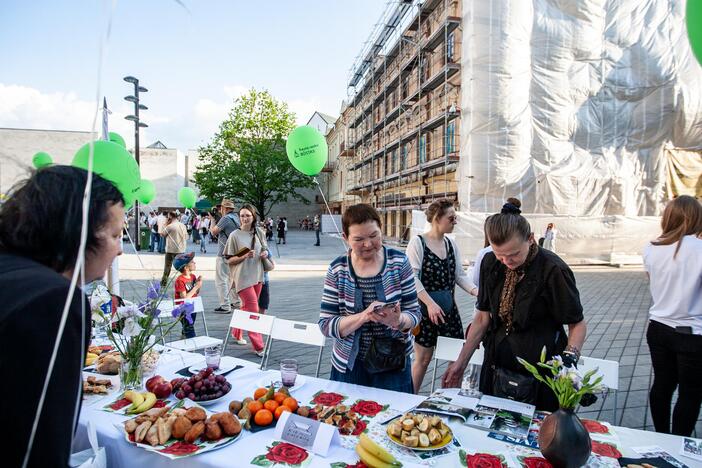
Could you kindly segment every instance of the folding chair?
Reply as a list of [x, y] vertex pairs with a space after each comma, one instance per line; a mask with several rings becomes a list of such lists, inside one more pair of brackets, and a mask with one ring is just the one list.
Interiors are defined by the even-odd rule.
[[296, 343], [310, 345], [319, 347], [319, 351], [315, 377], [319, 376], [322, 354], [325, 343], [325, 337], [322, 333], [317, 323], [310, 323], [280, 319], [276, 319], [273, 325], [270, 336], [269, 343], [266, 349], [264, 358], [265, 362], [263, 369], [267, 366], [272, 346], [273, 340], [279, 340]]
[[[596, 368], [598, 369], [597, 374], [602, 375], [603, 379], [601, 383], [603, 385], [614, 393], [614, 417], [612, 424], [618, 425], [617, 412], [617, 396], [619, 381], [619, 362], [614, 361], [582, 356], [578, 362], [578, 369], [583, 375], [587, 372]], [[603, 399], [603, 406], [608, 394], [608, 392]]]
[[[438, 360], [451, 361], [455, 361], [459, 355], [465, 342], [465, 340], [440, 336], [437, 339], [437, 344], [434, 351], [434, 366], [432, 375], [431, 390], [433, 394], [435, 387], [435, 383], [438, 364]], [[476, 349], [471, 358], [469, 364], [482, 365], [484, 356], [484, 350], [481, 343], [478, 349]]]
[[[210, 337], [208, 329], [206, 316], [203, 305], [202, 298], [198, 296], [193, 298], [170, 300], [162, 300], [158, 306], [162, 313], [158, 316], [159, 326], [161, 333], [161, 341], [166, 346], [184, 351], [190, 352], [222, 344], [222, 340], [217, 338]], [[166, 343], [162, 328], [162, 321], [172, 320], [172, 310], [184, 303], [189, 303], [193, 304], [194, 308], [193, 312], [198, 314], [202, 317], [205, 331], [205, 335], [192, 338], [187, 338]]]
[[[263, 334], [268, 336], [264, 349], [267, 350], [271, 339], [271, 330], [276, 319], [273, 315], [262, 314], [234, 309], [232, 315], [229, 326], [226, 332], [222, 353], [226, 350], [228, 341], [232, 328]], [[261, 360], [260, 367], [262, 370], [264, 361], [266, 357], [266, 351], [264, 351], [264, 355]]]

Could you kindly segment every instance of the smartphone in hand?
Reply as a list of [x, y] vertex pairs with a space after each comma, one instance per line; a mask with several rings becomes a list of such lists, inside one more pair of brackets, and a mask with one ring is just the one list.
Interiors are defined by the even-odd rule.
[[400, 301], [394, 301], [396, 302], [389, 303], [379, 304], [374, 307], [373, 311], [377, 313], [380, 312], [388, 312], [394, 309], [397, 304], [398, 306], [399, 302]]

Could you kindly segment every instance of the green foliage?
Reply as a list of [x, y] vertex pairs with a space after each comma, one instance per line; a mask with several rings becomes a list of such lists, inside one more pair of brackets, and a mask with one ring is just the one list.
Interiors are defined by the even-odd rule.
[[193, 175], [202, 195], [212, 200], [228, 198], [253, 204], [262, 215], [267, 215], [273, 206], [290, 198], [309, 203], [307, 199], [298, 193], [298, 189], [314, 186], [312, 179], [299, 173], [289, 162], [285, 150], [285, 139], [295, 126], [295, 115], [289, 111], [286, 103], [277, 100], [267, 91], [251, 89], [247, 94], [236, 99], [227, 119], [221, 123], [218, 131], [207, 145], [200, 148], [200, 167]]

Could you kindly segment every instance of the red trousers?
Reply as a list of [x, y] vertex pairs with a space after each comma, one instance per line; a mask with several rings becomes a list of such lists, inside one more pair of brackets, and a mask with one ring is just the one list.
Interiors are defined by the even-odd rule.
[[[237, 292], [242, 303], [241, 310], [251, 312], [259, 313], [258, 300], [262, 287], [262, 283], [257, 283], [257, 284]], [[247, 331], [250, 340], [253, 347], [254, 351], [258, 352], [264, 349], [264, 344], [262, 335], [258, 333]], [[231, 331], [231, 336], [235, 339], [242, 339], [243, 335], [243, 331], [240, 329], [233, 329]]]

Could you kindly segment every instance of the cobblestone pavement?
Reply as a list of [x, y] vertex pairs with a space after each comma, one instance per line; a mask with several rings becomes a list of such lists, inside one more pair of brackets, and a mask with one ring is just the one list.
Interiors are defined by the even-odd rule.
[[[582, 355], [619, 361], [620, 365], [619, 389], [617, 393], [618, 425], [641, 429], [653, 430], [648, 404], [648, 392], [652, 377], [651, 361], [645, 338], [650, 295], [645, 274], [641, 269], [574, 267], [588, 326], [587, 338]], [[314, 247], [314, 233], [291, 231], [286, 245], [277, 246], [280, 251], [272, 250], [280, 268], [271, 273], [271, 304], [269, 313], [286, 319], [313, 322], [317, 321], [323, 281], [327, 264], [344, 250], [338, 237], [322, 236], [322, 247]], [[151, 277], [160, 278], [163, 261], [163, 255], [147, 253], [140, 256], [147, 270], [137, 265], [136, 256], [125, 254], [120, 261], [123, 288], [122, 293], [125, 297], [143, 297], [145, 281]], [[207, 255], [200, 254], [196, 257], [198, 268], [204, 279], [203, 298], [210, 335], [224, 338], [230, 315], [214, 314], [213, 309], [219, 305], [214, 285], [214, 256], [216, 244], [209, 244]], [[318, 352], [312, 347], [277, 341], [272, 345], [268, 368], [276, 368], [281, 358], [296, 358], [303, 374], [313, 375], [316, 368]], [[589, 408], [582, 408], [580, 412], [583, 416], [613, 422], [614, 395], [608, 395], [603, 404], [602, 399]], [[475, 300], [458, 288], [457, 301], [464, 326], [470, 321]], [[248, 346], [235, 345], [230, 342], [225, 354], [257, 362], [261, 361]], [[322, 356], [320, 377], [329, 377], [331, 345], [328, 342]], [[431, 364], [420, 393], [430, 392]], [[203, 323], [198, 316], [196, 327], [198, 333], [204, 333]], [[437, 381], [443, 373], [447, 363], [439, 363]], [[702, 434], [702, 417], [697, 423], [697, 434]], [[192, 245], [188, 248], [197, 252], [200, 247]], [[174, 334], [172, 339], [180, 339]]]

